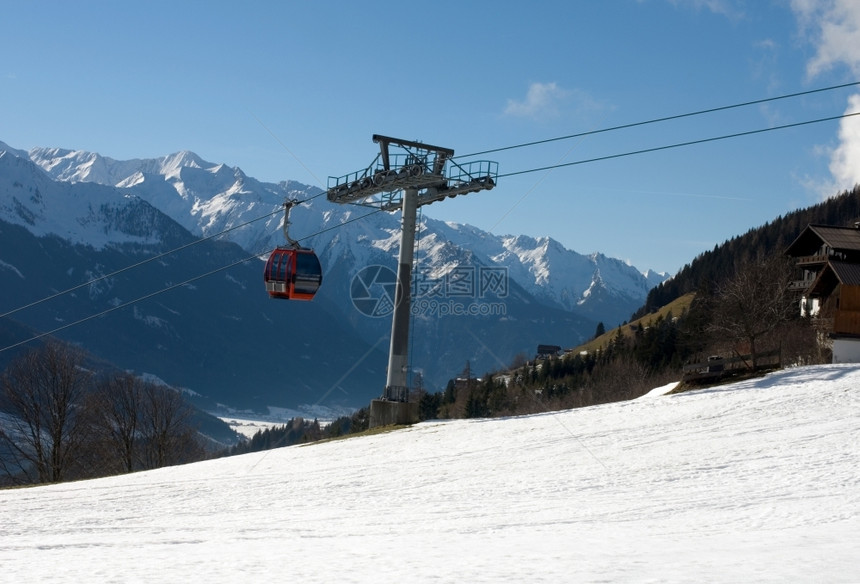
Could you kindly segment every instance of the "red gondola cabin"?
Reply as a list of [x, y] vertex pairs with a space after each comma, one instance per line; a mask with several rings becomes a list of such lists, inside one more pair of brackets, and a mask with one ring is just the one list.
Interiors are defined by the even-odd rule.
[[266, 289], [270, 297], [274, 298], [311, 301], [322, 283], [322, 270], [319, 260], [312, 249], [298, 249], [290, 247], [278, 247], [272, 252], [265, 267], [264, 276]]

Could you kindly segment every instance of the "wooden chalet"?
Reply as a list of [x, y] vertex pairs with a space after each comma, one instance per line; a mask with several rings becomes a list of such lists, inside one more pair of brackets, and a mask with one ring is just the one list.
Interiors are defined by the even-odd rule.
[[852, 228], [817, 225], [808, 225], [787, 249], [786, 254], [795, 259], [800, 279], [793, 281], [790, 288], [800, 295], [800, 311], [816, 318], [833, 341], [833, 362], [860, 362], [860, 222]]

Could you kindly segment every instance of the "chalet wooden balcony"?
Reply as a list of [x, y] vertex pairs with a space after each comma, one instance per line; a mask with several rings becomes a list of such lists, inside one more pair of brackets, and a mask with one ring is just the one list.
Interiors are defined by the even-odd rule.
[[790, 282], [788, 286], [788, 291], [800, 293], [806, 291], [814, 282], [814, 280], [796, 280]]
[[829, 255], [824, 255], [820, 255], [804, 256], [796, 258], [796, 265], [801, 266], [822, 265], [826, 264], [829, 259]]

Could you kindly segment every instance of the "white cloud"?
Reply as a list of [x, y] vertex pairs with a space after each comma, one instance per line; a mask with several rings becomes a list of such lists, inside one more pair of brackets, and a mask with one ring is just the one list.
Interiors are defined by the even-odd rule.
[[860, 3], [855, 0], [792, 0], [792, 6], [804, 32], [809, 35], [809, 39], [816, 48], [816, 55], [807, 65], [808, 76], [813, 77], [838, 65], [847, 65], [855, 75], [860, 73]]
[[555, 82], [545, 83], [535, 82], [530, 85], [523, 100], [508, 99], [504, 114], [511, 116], [538, 119], [549, 119], [556, 118], [562, 115], [587, 116], [606, 109], [606, 106], [597, 101], [584, 91], [576, 89], [570, 90], [559, 87]]
[[[839, 145], [833, 150], [829, 167], [832, 174], [837, 183], [837, 187], [841, 189], [849, 189], [860, 184], [860, 116], [855, 117], [841, 119], [839, 134]], [[849, 98], [849, 105], [845, 113], [855, 113], [860, 112], [860, 95], [854, 95]]]
[[[815, 55], [807, 64], [807, 75], [812, 78], [840, 66], [846, 66], [856, 78], [860, 73], [860, 3], [856, 0], [792, 0], [791, 6], [798, 19], [802, 32], [815, 49]], [[860, 121], [856, 117], [842, 119], [838, 135], [839, 143], [830, 153], [830, 170], [835, 189], [849, 189], [860, 183]], [[860, 112], [860, 94], [849, 97], [846, 113]]]
[[527, 92], [525, 99], [521, 101], [509, 99], [505, 110], [505, 114], [514, 116], [539, 118], [546, 117], [555, 117], [558, 113], [558, 105], [568, 96], [569, 92], [558, 87], [556, 83], [532, 83]]
[[716, 14], [720, 14], [732, 18], [742, 18], [745, 13], [743, 9], [742, 4], [738, 4], [735, 0], [671, 0], [674, 5], [689, 5], [696, 9], [706, 9]]

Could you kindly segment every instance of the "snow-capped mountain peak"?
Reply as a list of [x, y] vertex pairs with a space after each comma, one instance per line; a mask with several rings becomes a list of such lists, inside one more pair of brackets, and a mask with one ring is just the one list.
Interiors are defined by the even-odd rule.
[[[80, 185], [52, 180], [18, 151], [0, 151], [0, 185], [3, 195], [0, 199], [0, 219], [23, 226], [37, 236], [56, 235], [73, 243], [87, 245], [100, 249], [107, 245], [128, 243], [153, 244], [161, 241], [165, 230], [164, 217], [158, 217], [149, 203], [134, 195], [118, 193], [115, 189], [96, 184]], [[60, 158], [68, 156], [68, 151], [55, 150]]]

